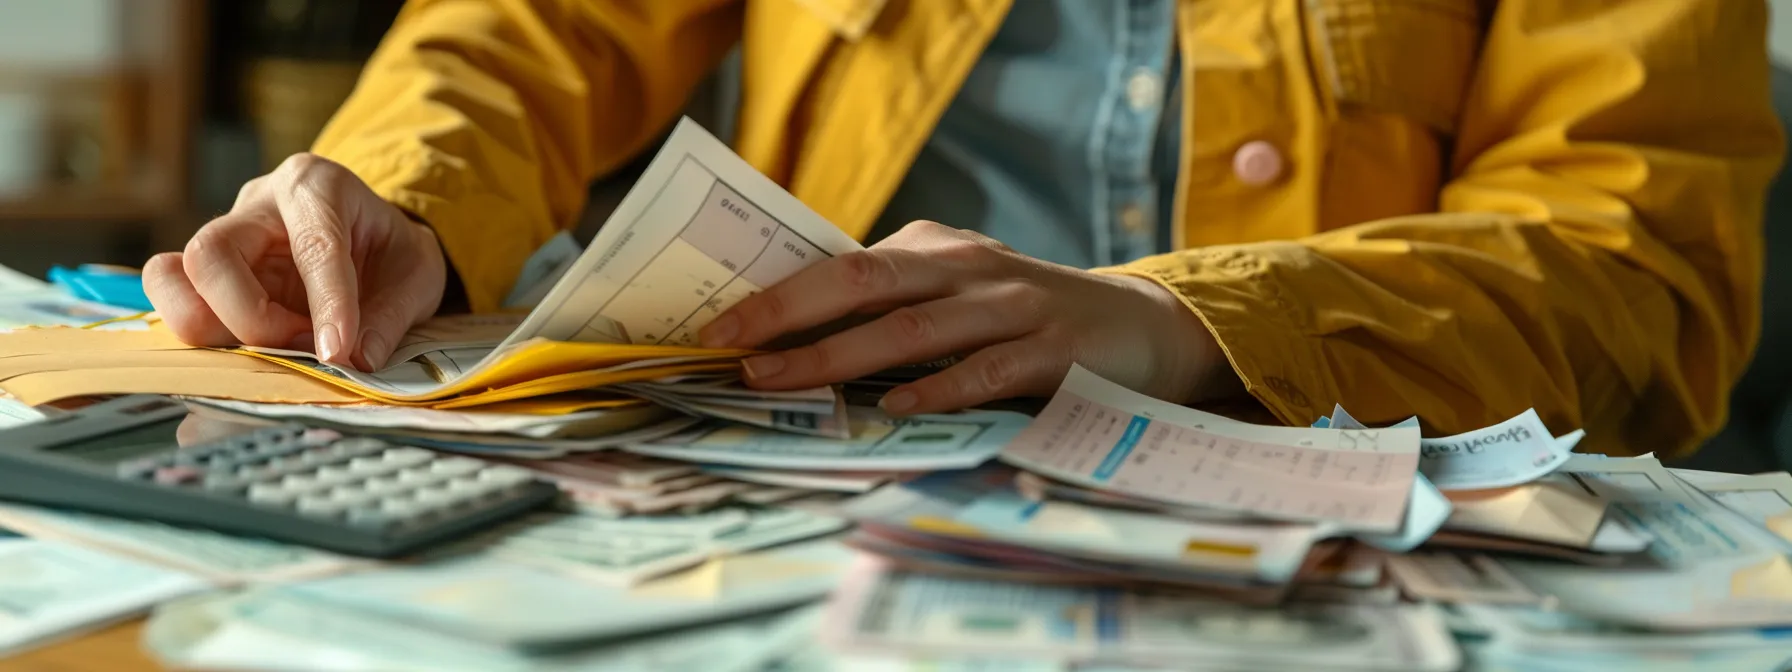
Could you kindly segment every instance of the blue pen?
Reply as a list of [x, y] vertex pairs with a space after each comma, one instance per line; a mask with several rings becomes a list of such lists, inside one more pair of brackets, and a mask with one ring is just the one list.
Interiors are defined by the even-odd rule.
[[48, 274], [49, 280], [77, 298], [89, 301], [143, 311], [154, 310], [143, 289], [141, 274], [135, 269], [106, 265], [86, 264], [74, 269], [58, 266], [53, 267]]

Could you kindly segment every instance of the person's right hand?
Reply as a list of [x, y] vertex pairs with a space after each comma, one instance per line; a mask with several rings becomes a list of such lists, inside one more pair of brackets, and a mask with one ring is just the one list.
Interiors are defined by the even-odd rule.
[[206, 346], [244, 345], [312, 351], [323, 361], [371, 371], [382, 367], [408, 328], [436, 312], [445, 288], [446, 264], [434, 232], [379, 197], [351, 171], [310, 153], [292, 156], [271, 173], [244, 185], [231, 211], [201, 227], [182, 252], [158, 254], [144, 266], [144, 288], [165, 324], [185, 343]]

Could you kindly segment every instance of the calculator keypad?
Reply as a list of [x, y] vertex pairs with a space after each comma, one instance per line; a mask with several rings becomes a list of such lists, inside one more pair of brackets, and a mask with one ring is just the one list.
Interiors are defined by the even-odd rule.
[[241, 497], [258, 506], [295, 511], [298, 515], [345, 521], [352, 526], [382, 530], [398, 525], [426, 523], [438, 516], [495, 502], [519, 493], [536, 478], [527, 470], [361, 437], [348, 438], [330, 430], [280, 427], [120, 465], [116, 474], [123, 479], [146, 480], [168, 487], [201, 489], [219, 494]]

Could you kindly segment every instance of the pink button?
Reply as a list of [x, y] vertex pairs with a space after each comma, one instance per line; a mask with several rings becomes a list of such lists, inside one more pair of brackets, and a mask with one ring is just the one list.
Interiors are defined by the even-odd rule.
[[1241, 146], [1234, 155], [1233, 164], [1234, 173], [1239, 180], [1247, 185], [1258, 186], [1269, 184], [1280, 177], [1284, 168], [1284, 161], [1280, 152], [1267, 141], [1251, 141]]

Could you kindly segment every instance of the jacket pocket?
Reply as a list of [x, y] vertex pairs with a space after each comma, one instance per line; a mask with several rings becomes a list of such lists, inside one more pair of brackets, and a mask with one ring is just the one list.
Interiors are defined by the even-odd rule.
[[1480, 49], [1486, 11], [1477, 0], [1305, 0], [1313, 30], [1315, 71], [1342, 113], [1357, 108], [1405, 116], [1446, 135], [1454, 134], [1465, 93], [1474, 73]]

